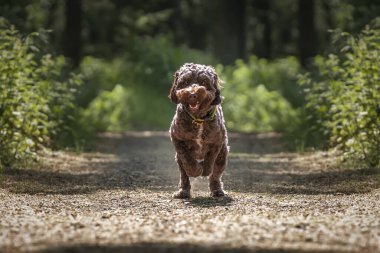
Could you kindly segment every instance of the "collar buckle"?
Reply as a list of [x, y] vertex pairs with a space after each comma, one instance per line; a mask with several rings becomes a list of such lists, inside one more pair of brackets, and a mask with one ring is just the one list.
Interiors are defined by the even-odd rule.
[[193, 118], [192, 123], [199, 127], [202, 125], [203, 125], [204, 121], [205, 120], [199, 119], [194, 119]]

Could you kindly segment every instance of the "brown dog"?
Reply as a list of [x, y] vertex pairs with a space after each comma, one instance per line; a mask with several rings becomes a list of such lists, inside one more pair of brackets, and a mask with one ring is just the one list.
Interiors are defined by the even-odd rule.
[[179, 166], [180, 176], [179, 191], [174, 194], [174, 198], [191, 198], [190, 191], [191, 187], [189, 177], [208, 176], [211, 196], [216, 197], [224, 196], [223, 185], [221, 181], [222, 174], [225, 169], [227, 163], [228, 145], [227, 132], [225, 127], [221, 103], [219, 79], [213, 67], [190, 63], [186, 63], [175, 74], [169, 97], [171, 101], [177, 104], [177, 108], [170, 129], [171, 138], [176, 150], [176, 160]]

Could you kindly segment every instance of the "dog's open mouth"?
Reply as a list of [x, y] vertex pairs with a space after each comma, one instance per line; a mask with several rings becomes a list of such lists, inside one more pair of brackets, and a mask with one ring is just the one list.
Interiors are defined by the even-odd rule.
[[191, 112], [195, 112], [199, 109], [200, 103], [196, 101], [192, 102], [189, 103], [189, 108]]

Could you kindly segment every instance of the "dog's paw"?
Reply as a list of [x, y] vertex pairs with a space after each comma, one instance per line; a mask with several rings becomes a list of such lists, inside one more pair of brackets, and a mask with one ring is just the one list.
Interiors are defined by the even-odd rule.
[[210, 197], [221, 197], [225, 196], [225, 192], [221, 189], [216, 190], [212, 191], [210, 195], [212, 196]]
[[180, 191], [176, 192], [173, 194], [173, 198], [183, 199], [190, 198], [191, 198], [191, 195], [189, 190], [178, 190]]

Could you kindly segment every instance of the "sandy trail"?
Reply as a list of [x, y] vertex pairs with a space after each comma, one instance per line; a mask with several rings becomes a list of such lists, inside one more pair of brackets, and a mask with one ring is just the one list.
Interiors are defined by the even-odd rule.
[[230, 134], [231, 151], [228, 168], [224, 176], [224, 183], [229, 196], [218, 199], [208, 198], [207, 180], [200, 178], [193, 180], [194, 198], [187, 200], [174, 200], [170, 195], [177, 189], [178, 173], [174, 159], [174, 150], [166, 132], [131, 132], [123, 134], [106, 134], [101, 137], [96, 149], [92, 152], [78, 154], [66, 152], [55, 152], [47, 155], [44, 165], [39, 168], [6, 171], [2, 177], [0, 191], [0, 252], [375, 252], [380, 252], [380, 178], [378, 170], [354, 170], [337, 167], [333, 155], [321, 152], [302, 154], [284, 152], [277, 134], [242, 135]]

